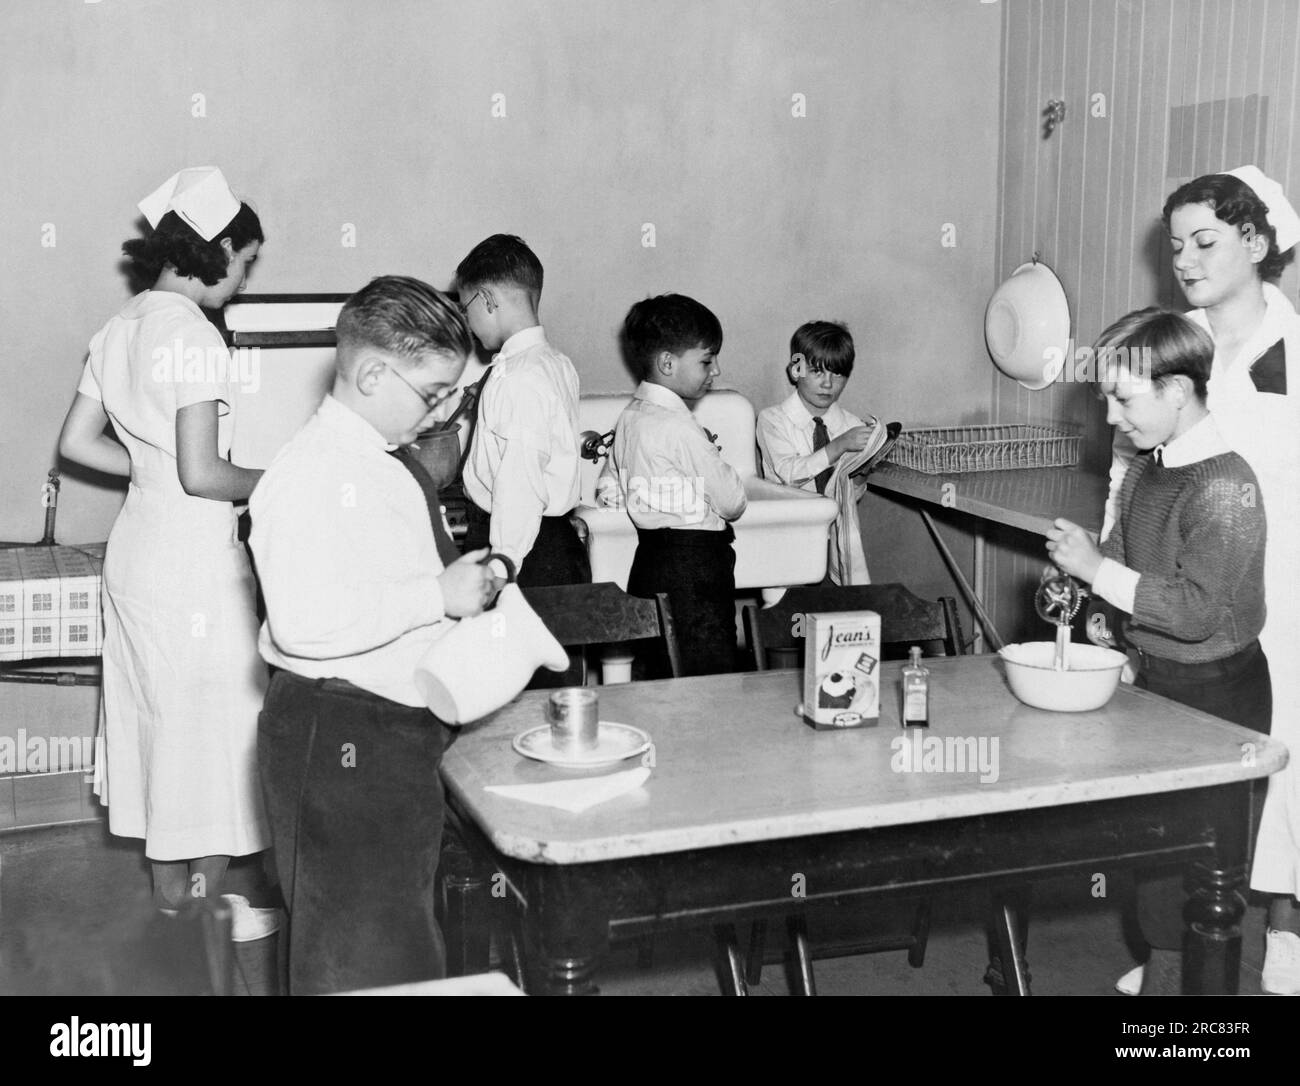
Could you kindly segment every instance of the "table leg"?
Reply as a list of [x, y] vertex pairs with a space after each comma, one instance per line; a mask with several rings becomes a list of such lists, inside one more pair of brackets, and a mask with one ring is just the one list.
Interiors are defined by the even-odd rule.
[[750, 941], [746, 958], [745, 979], [748, 985], [756, 985], [760, 983], [766, 948], [766, 938], [767, 920], [754, 920], [751, 926]]
[[1183, 991], [1192, 994], [1237, 994], [1241, 952], [1241, 921], [1246, 907], [1243, 893], [1251, 830], [1251, 786], [1248, 782], [1212, 792], [1209, 803], [1208, 822], [1214, 828], [1215, 852], [1212, 859], [1194, 863], [1190, 872], [1191, 894], [1184, 913], [1187, 923], [1183, 967]]
[[[975, 613], [978, 624], [983, 630], [991, 647], [995, 650], [1000, 650], [1005, 643], [984, 606], [982, 598], [972, 586], [956, 561], [929, 513], [921, 508], [920, 514], [947, 568]], [[982, 568], [982, 556], [979, 568]]]
[[816, 996], [816, 987], [808, 939], [806, 921], [801, 913], [787, 918], [787, 929], [792, 961], [792, 994], [804, 996]]
[[1246, 905], [1240, 891], [1244, 881], [1244, 871], [1240, 868], [1225, 870], [1198, 863], [1192, 867], [1193, 890], [1185, 912], [1189, 921], [1184, 960], [1184, 991], [1189, 994], [1219, 994], [1234, 995], [1238, 993], [1241, 952], [1241, 922]]
[[546, 995], [594, 995], [600, 993], [594, 978], [609, 944], [609, 909], [580, 881], [569, 881], [565, 871], [553, 869], [528, 880], [528, 907], [523, 920], [527, 963], [530, 974], [530, 991]]
[[1019, 887], [1009, 891], [995, 891], [992, 896], [993, 911], [990, 935], [990, 963], [984, 979], [997, 995], [1030, 996], [1030, 976], [1026, 960], [1029, 887]]
[[485, 891], [486, 885], [482, 875], [475, 870], [467, 854], [444, 850], [438, 876], [443, 896], [442, 909], [448, 976], [467, 976], [486, 972], [489, 966], [490, 932], [488, 917], [490, 904]]
[[745, 965], [740, 950], [734, 923], [715, 924], [714, 930], [717, 959], [716, 965], [721, 993], [725, 996], [748, 996]]

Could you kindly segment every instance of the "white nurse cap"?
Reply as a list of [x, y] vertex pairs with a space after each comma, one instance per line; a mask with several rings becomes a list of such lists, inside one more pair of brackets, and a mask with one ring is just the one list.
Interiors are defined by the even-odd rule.
[[173, 175], [157, 189], [138, 203], [138, 208], [153, 228], [168, 211], [173, 211], [205, 241], [211, 241], [239, 212], [242, 203], [231, 192], [220, 169], [214, 166], [186, 168]]
[[1225, 172], [1246, 183], [1267, 207], [1267, 220], [1275, 231], [1278, 251], [1285, 252], [1300, 242], [1300, 218], [1286, 197], [1281, 185], [1266, 176], [1255, 165], [1246, 165]]

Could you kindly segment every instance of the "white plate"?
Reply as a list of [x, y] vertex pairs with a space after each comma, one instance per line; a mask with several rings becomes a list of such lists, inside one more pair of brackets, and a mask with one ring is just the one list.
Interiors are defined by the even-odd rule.
[[544, 724], [530, 729], [515, 737], [512, 743], [513, 750], [525, 757], [566, 768], [590, 768], [613, 764], [642, 753], [651, 747], [651, 737], [640, 728], [616, 722], [600, 721], [596, 746], [590, 750], [577, 752], [557, 749], [553, 743], [549, 725]]

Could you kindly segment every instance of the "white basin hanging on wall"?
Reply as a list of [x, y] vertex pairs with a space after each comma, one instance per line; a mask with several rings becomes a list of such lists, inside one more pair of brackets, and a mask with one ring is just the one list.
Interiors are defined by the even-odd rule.
[[1060, 375], [1069, 349], [1070, 315], [1068, 301], [1061, 283], [1050, 268], [1036, 259], [1021, 265], [994, 292], [986, 309], [985, 332], [988, 349], [996, 367], [1027, 389], [1040, 390], [1052, 384]]
[[[831, 499], [757, 477], [754, 408], [742, 394], [729, 390], [715, 390], [703, 397], [694, 411], [701, 424], [717, 435], [722, 454], [743, 480], [749, 504], [741, 518], [734, 523], [736, 556], [735, 580], [737, 589], [776, 588], [819, 582], [826, 574], [828, 528], [838, 509]], [[603, 463], [582, 460], [580, 502], [575, 514], [586, 524], [593, 582], [612, 581], [625, 589], [637, 543], [636, 530], [625, 510], [600, 507], [595, 502], [596, 481]], [[582, 395], [579, 405], [579, 430], [604, 434], [612, 430], [621, 411], [631, 401], [630, 393]]]

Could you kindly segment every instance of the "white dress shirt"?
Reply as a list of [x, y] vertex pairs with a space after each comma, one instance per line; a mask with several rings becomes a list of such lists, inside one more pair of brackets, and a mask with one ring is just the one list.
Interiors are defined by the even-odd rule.
[[431, 644], [451, 628], [454, 621], [446, 618], [438, 577], [444, 568], [436, 550], [424, 494], [409, 470], [387, 453], [393, 448], [367, 421], [328, 394], [316, 413], [278, 454], [250, 496], [251, 544], [268, 612], [259, 637], [260, 653], [267, 662], [308, 678], [335, 677], [405, 706], [424, 705], [412, 678], [417, 663]]
[[[764, 478], [810, 491], [816, 490], [816, 476], [831, 466], [826, 448], [815, 450], [813, 442], [814, 417], [795, 390], [784, 402], [760, 411], [757, 422], [757, 439], [761, 455]], [[850, 430], [865, 425], [861, 419], [834, 403], [822, 415], [830, 441]]]
[[613, 443], [597, 484], [597, 499], [601, 504], [626, 509], [637, 528], [649, 530], [667, 528], [721, 531], [744, 512], [748, 502], [741, 477], [724, 459], [684, 401], [665, 386], [643, 381], [617, 421]]
[[571, 361], [548, 343], [541, 325], [520, 331], [507, 339], [495, 359], [482, 393], [479, 418], [463, 477], [466, 495], [491, 516], [490, 542], [493, 550], [506, 554], [519, 566], [535, 544], [542, 517], [567, 515], [577, 504], [579, 495], [579, 444], [577, 436], [578, 378]]
[[[1151, 455], [1159, 455], [1164, 466], [1168, 468], [1183, 467], [1230, 451], [1212, 415], [1208, 414], [1183, 434], [1166, 444], [1158, 446]], [[1093, 592], [1129, 615], [1133, 612], [1140, 573], [1110, 558], [1103, 558], [1092, 585]]]

